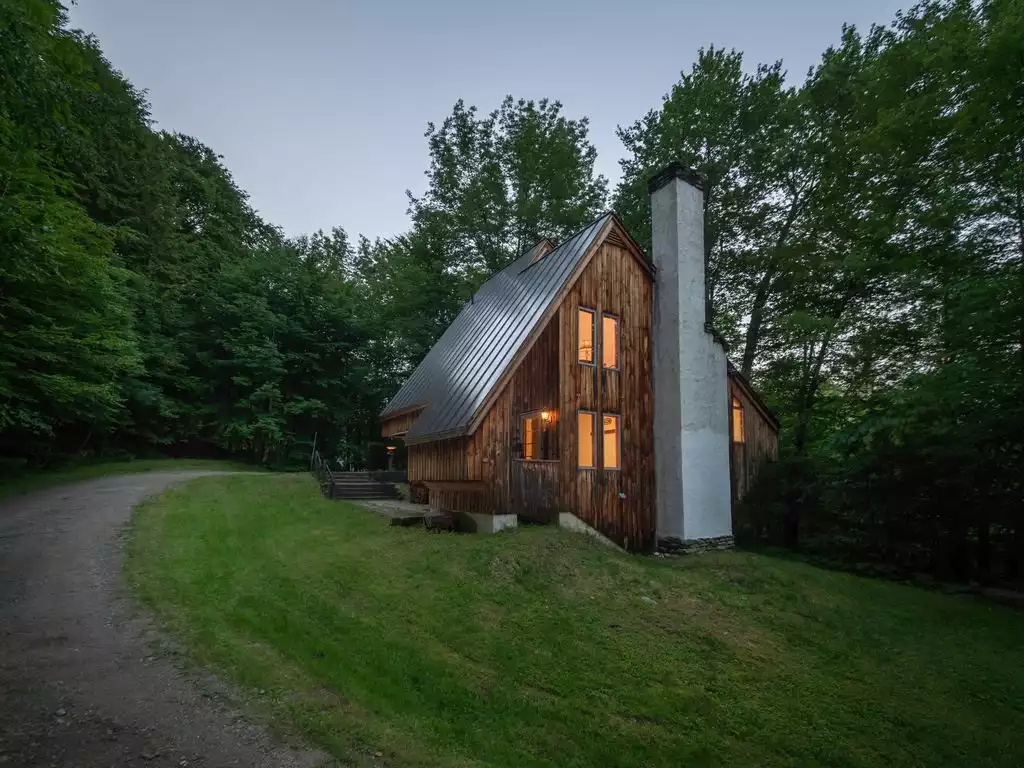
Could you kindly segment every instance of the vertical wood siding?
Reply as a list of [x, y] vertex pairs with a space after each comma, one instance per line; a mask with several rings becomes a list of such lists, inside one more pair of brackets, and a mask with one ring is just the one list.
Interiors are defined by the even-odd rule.
[[469, 479], [489, 481], [492, 489], [489, 500], [492, 510], [499, 513], [513, 512], [515, 501], [513, 474], [515, 469], [516, 482], [521, 483], [518, 464], [528, 463], [513, 455], [514, 446], [521, 444], [522, 414], [538, 410], [551, 410], [554, 418], [554, 429], [560, 434], [564, 429], [558, 409], [558, 366], [559, 326], [553, 319], [541, 333], [534, 345], [496, 400], [476, 431], [469, 437], [467, 447], [467, 462], [469, 469]]
[[467, 480], [466, 451], [466, 438], [456, 438], [411, 445], [408, 450], [408, 476], [410, 483], [431, 480]]
[[382, 422], [381, 427], [381, 435], [386, 438], [405, 433], [412, 425], [419, 416], [423, 409], [418, 409], [409, 413]]
[[[654, 533], [653, 404], [651, 369], [651, 341], [653, 285], [648, 275], [623, 246], [605, 242], [560, 307], [561, 422], [569, 427], [560, 431], [559, 506], [577, 515], [581, 520], [631, 551], [650, 549]], [[577, 311], [580, 306], [617, 316], [619, 323], [619, 370], [583, 365], [577, 361]], [[577, 468], [578, 435], [575, 415], [579, 409], [596, 412], [597, 446], [597, 469]], [[600, 469], [603, 462], [602, 419], [605, 413], [620, 415], [621, 470]], [[604, 343], [599, 331], [598, 344]]]
[[[730, 466], [733, 503], [739, 502], [743, 498], [751, 486], [759, 470], [766, 462], [776, 460], [778, 452], [778, 433], [774, 425], [760, 410], [742, 382], [730, 374], [729, 381], [730, 405]], [[745, 436], [745, 440], [742, 444], [732, 441], [733, 431], [733, 410], [731, 406], [733, 396], [743, 405]]]

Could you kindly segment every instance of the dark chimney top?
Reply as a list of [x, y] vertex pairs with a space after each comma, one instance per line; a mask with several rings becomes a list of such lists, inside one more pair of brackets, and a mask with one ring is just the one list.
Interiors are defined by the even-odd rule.
[[648, 185], [648, 194], [653, 194], [674, 179], [681, 179], [704, 192], [705, 186], [705, 178], [696, 171], [677, 162], [673, 162], [650, 179]]

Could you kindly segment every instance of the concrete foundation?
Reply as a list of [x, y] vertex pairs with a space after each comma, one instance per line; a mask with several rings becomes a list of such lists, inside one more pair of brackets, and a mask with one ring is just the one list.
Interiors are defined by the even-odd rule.
[[558, 526], [564, 529], [591, 536], [607, 546], [618, 549], [620, 548], [616, 543], [606, 537], [598, 531], [581, 520], [571, 513], [564, 512], [560, 512], [558, 516]]
[[462, 512], [459, 515], [459, 530], [478, 533], [495, 533], [505, 530], [518, 528], [518, 517], [514, 514], [489, 514]]

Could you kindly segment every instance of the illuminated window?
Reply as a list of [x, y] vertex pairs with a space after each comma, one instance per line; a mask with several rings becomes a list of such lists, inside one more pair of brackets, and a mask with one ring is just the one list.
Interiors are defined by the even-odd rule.
[[744, 407], [738, 398], [732, 397], [732, 440], [736, 443], [745, 443]]
[[557, 446], [555, 412], [547, 410], [542, 410], [522, 415], [522, 458], [526, 460], [547, 460], [556, 458]]
[[579, 362], [590, 364], [594, 364], [595, 324], [595, 314], [592, 310], [579, 309], [578, 314], [578, 358]]
[[591, 412], [579, 411], [578, 416], [578, 467], [592, 468], [595, 466], [595, 414]]
[[617, 369], [619, 366], [619, 323], [617, 318], [609, 315], [602, 315], [602, 339], [601, 343], [602, 357], [602, 364], [604, 368], [611, 369]]
[[620, 432], [619, 425], [620, 417], [617, 415], [605, 415], [603, 418], [603, 467], [606, 469], [620, 469]]
[[540, 429], [540, 419], [539, 414], [524, 416], [523, 423], [523, 459], [537, 459], [539, 453], [538, 448]]

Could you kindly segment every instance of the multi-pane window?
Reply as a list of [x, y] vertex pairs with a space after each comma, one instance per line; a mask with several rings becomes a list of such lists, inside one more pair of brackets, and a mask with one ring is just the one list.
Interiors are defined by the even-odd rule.
[[605, 369], [619, 369], [619, 323], [618, 318], [605, 314], [602, 317], [602, 335], [601, 340], [602, 364]]
[[582, 308], [578, 310], [578, 360], [582, 363], [593, 364], [595, 359], [595, 312]]
[[592, 468], [596, 466], [596, 455], [595, 425], [596, 413], [581, 410], [578, 414], [578, 466], [582, 468]]
[[603, 468], [608, 469], [620, 469], [620, 417], [616, 415], [603, 415]]
[[732, 397], [732, 441], [736, 443], [745, 443], [744, 407], [738, 398]]
[[546, 460], [556, 458], [557, 453], [555, 425], [555, 414], [547, 410], [543, 410], [522, 415], [522, 458], [528, 460]]

